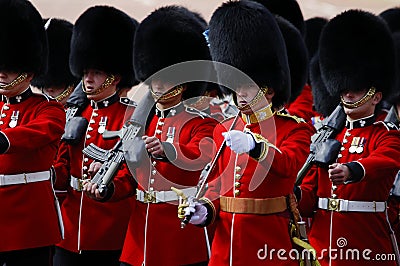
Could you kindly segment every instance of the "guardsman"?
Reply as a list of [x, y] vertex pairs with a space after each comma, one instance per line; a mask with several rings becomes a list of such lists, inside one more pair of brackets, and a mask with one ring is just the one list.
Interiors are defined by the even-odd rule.
[[56, 100], [65, 106], [69, 96], [73, 91], [78, 82], [77, 78], [73, 76], [70, 70], [69, 65], [70, 43], [72, 34], [73, 24], [65, 20], [56, 18], [51, 18], [44, 20], [44, 26], [46, 30], [49, 48], [48, 71], [45, 75], [43, 75], [33, 78], [32, 85], [42, 90], [43, 93]]
[[[276, 18], [277, 22], [283, 36], [287, 53], [291, 80], [291, 95], [287, 106], [290, 107], [288, 113], [305, 119], [309, 117], [312, 110], [310, 104], [306, 101], [304, 97], [300, 99], [299, 96], [305, 88], [310, 89], [307, 84], [308, 70], [309, 69], [308, 62], [309, 62], [307, 50], [301, 33], [286, 19], [277, 15]], [[307, 108], [301, 108], [307, 106]]]
[[[348, 10], [330, 20], [321, 33], [319, 53], [319, 64], [323, 81], [331, 95], [339, 93], [344, 110], [347, 116], [345, 126], [335, 138], [341, 145], [336, 161], [327, 167], [317, 166], [312, 169], [301, 185], [301, 199], [299, 205], [303, 216], [313, 215], [313, 222], [309, 235], [309, 241], [316, 250], [322, 265], [396, 265], [394, 255], [396, 251], [396, 243], [391, 241], [391, 229], [387, 219], [387, 209], [386, 202], [396, 174], [400, 168], [399, 158], [400, 154], [400, 136], [394, 124], [375, 120], [381, 99], [393, 89], [396, 79], [396, 59], [392, 36], [385, 22], [371, 13], [359, 10]], [[328, 155], [321, 150], [316, 152], [316, 156]]]
[[[148, 85], [151, 93], [156, 102], [155, 107], [150, 114], [143, 139], [149, 156], [138, 168], [134, 169], [138, 184], [136, 194], [137, 206], [132, 212], [121, 258], [122, 265], [207, 265], [208, 257], [209, 239], [208, 230], [191, 225], [182, 230], [176, 215], [178, 197], [171, 187], [176, 187], [191, 195], [195, 194], [202, 168], [210, 161], [209, 154], [213, 147], [211, 138], [216, 121], [205, 114], [193, 108], [185, 106], [183, 101], [203, 95], [205, 90], [205, 84], [200, 82], [180, 82], [182, 73], [172, 72], [170, 66], [187, 61], [211, 59], [206, 41], [202, 33], [206, 30], [196, 15], [182, 6], [167, 6], [155, 10], [141, 22], [136, 33], [134, 49], [134, 64], [137, 77]], [[111, 199], [127, 196], [116, 192]], [[202, 80], [208, 77], [205, 72]], [[87, 191], [93, 191], [90, 187]]]
[[270, 250], [282, 250], [287, 254], [292, 250], [290, 230], [292, 211], [289, 202], [293, 203], [292, 188], [296, 175], [306, 158], [313, 129], [301, 119], [274, 111], [274, 106], [281, 107], [287, 102], [290, 96], [290, 74], [284, 41], [274, 16], [262, 5], [249, 1], [233, 1], [222, 4], [211, 17], [209, 38], [211, 54], [214, 61], [228, 64], [249, 76], [251, 80], [242, 80], [236, 72], [226, 71], [223, 66], [216, 68], [219, 82], [234, 90], [233, 96], [240, 111], [239, 116], [225, 121], [216, 127], [214, 134], [217, 148], [224, 144], [211, 175], [205, 196], [195, 203], [194, 210], [190, 205], [183, 210], [195, 211], [189, 222], [202, 227], [214, 222], [216, 228], [209, 265], [298, 265], [298, 261], [289, 258], [282, 260], [274, 255], [270, 255]]
[[[41, 90], [43, 93], [61, 103], [66, 108], [67, 99], [71, 94], [77, 84], [79, 79], [73, 76], [70, 70], [69, 65], [70, 44], [73, 24], [63, 19], [51, 18], [44, 20], [44, 25], [48, 41], [49, 48], [48, 69], [47, 73], [34, 78], [32, 81], [32, 85]], [[65, 165], [68, 163], [68, 158], [64, 158], [68, 156], [68, 152], [58, 152], [54, 163], [55, 179], [56, 181], [58, 175], [68, 175], [68, 169]], [[67, 190], [60, 191], [56, 189], [56, 195], [60, 203], [60, 205], [65, 198]], [[59, 148], [59, 151], [67, 151], [67, 149]], [[60, 143], [60, 146], [64, 145], [66, 143]], [[67, 171], [65, 172], [59, 173], [59, 171]]]
[[[132, 110], [126, 104], [121, 102], [117, 92], [119, 88], [129, 87], [135, 84], [132, 55], [134, 36], [137, 23], [126, 14], [118, 9], [107, 6], [96, 6], [88, 9], [78, 18], [74, 26], [71, 41], [70, 65], [72, 73], [76, 76], [82, 78], [82, 88], [91, 103], [82, 111], [81, 117], [88, 122], [83, 124], [83, 136], [76, 136], [77, 141], [65, 146], [68, 150], [70, 160], [68, 164], [70, 176], [57, 176], [57, 189], [67, 189], [68, 194], [62, 205], [62, 213], [65, 223], [65, 239], [57, 244], [54, 259], [54, 265], [118, 265], [133, 202], [133, 198], [111, 203], [104, 203], [95, 201], [82, 192], [83, 180], [92, 178], [91, 159], [83, 155], [82, 150], [91, 143], [103, 149], [111, 149], [118, 139], [103, 139], [104, 130], [120, 130], [125, 122], [125, 114], [129, 115]], [[124, 164], [114, 179], [114, 183], [135, 183], [128, 169]]]
[[61, 104], [44, 96], [32, 92], [30, 85], [31, 79], [46, 72], [47, 67], [48, 49], [46, 35], [41, 16], [35, 8], [29, 1], [21, 0], [10, 1], [0, 0], [0, 24], [4, 27], [0, 39], [0, 93], [2, 100], [0, 104], [0, 231], [1, 238], [0, 247], [0, 265], [50, 265], [51, 246], [60, 241], [62, 232], [57, 215], [57, 208], [55, 204], [55, 196], [51, 182], [53, 177], [51, 169], [61, 137], [65, 123], [65, 114]]

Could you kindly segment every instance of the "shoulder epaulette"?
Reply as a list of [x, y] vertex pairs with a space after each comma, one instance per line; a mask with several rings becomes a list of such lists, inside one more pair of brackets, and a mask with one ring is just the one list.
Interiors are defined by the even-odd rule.
[[132, 100], [127, 97], [120, 97], [120, 103], [121, 103], [128, 106], [137, 107], [137, 103], [136, 102]]
[[399, 130], [398, 126], [392, 122], [380, 121], [378, 121], [374, 123], [374, 125], [381, 124], [383, 124], [386, 128], [388, 131], [393, 130]]
[[206, 118], [211, 118], [209, 117], [211, 116], [206, 113], [192, 107], [187, 107], [186, 106], [185, 111], [188, 113], [198, 116], [202, 117], [203, 119]]
[[276, 112], [277, 117], [278, 116], [290, 118], [294, 120], [298, 123], [303, 123], [306, 121], [302, 118], [300, 118], [296, 116], [283, 113], [279, 112]]

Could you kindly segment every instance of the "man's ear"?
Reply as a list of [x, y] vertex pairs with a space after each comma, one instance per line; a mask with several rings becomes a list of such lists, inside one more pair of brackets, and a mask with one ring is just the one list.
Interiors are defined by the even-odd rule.
[[114, 75], [115, 79], [114, 77], [114, 80], [112, 84], [116, 86], [120, 83], [121, 79], [121, 75]]
[[382, 92], [377, 92], [373, 97], [373, 102], [371, 102], [375, 105], [379, 103], [382, 99]]

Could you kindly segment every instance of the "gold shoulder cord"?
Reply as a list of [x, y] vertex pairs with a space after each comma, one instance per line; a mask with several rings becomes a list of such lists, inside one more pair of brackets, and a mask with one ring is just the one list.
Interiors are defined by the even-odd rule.
[[354, 103], [349, 103], [344, 100], [343, 96], [341, 96], [341, 101], [344, 107], [345, 107], [349, 109], [354, 109], [363, 105], [364, 104], [373, 97], [374, 94], [375, 96], [376, 91], [375, 87], [371, 87], [365, 95], [359, 100]]
[[27, 77], [28, 76], [27, 73], [22, 73], [10, 83], [6, 85], [0, 85], [0, 89], [7, 90], [11, 89], [15, 86], [19, 84], [24, 81]]

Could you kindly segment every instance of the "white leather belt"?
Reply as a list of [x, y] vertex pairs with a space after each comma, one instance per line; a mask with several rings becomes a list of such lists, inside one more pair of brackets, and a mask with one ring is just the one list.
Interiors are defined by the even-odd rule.
[[[137, 189], [136, 198], [139, 201], [143, 203], [160, 203], [165, 202], [176, 201], [179, 199], [178, 198], [177, 194], [173, 191], [144, 191]], [[183, 193], [187, 196], [195, 196], [197, 189], [196, 187], [191, 187], [189, 188], [181, 189]]]
[[78, 191], [82, 191], [83, 187], [83, 179], [78, 178], [71, 176], [70, 179], [70, 185], [74, 190]]
[[379, 202], [371, 201], [373, 202], [365, 201], [353, 201], [341, 199], [323, 198], [319, 198], [318, 203], [318, 208], [330, 211], [345, 212], [385, 212], [386, 208], [386, 202]]
[[50, 169], [46, 171], [36, 172], [19, 174], [7, 175], [0, 174], [0, 186], [14, 185], [17, 184], [24, 184], [43, 181], [49, 180], [51, 174]]

